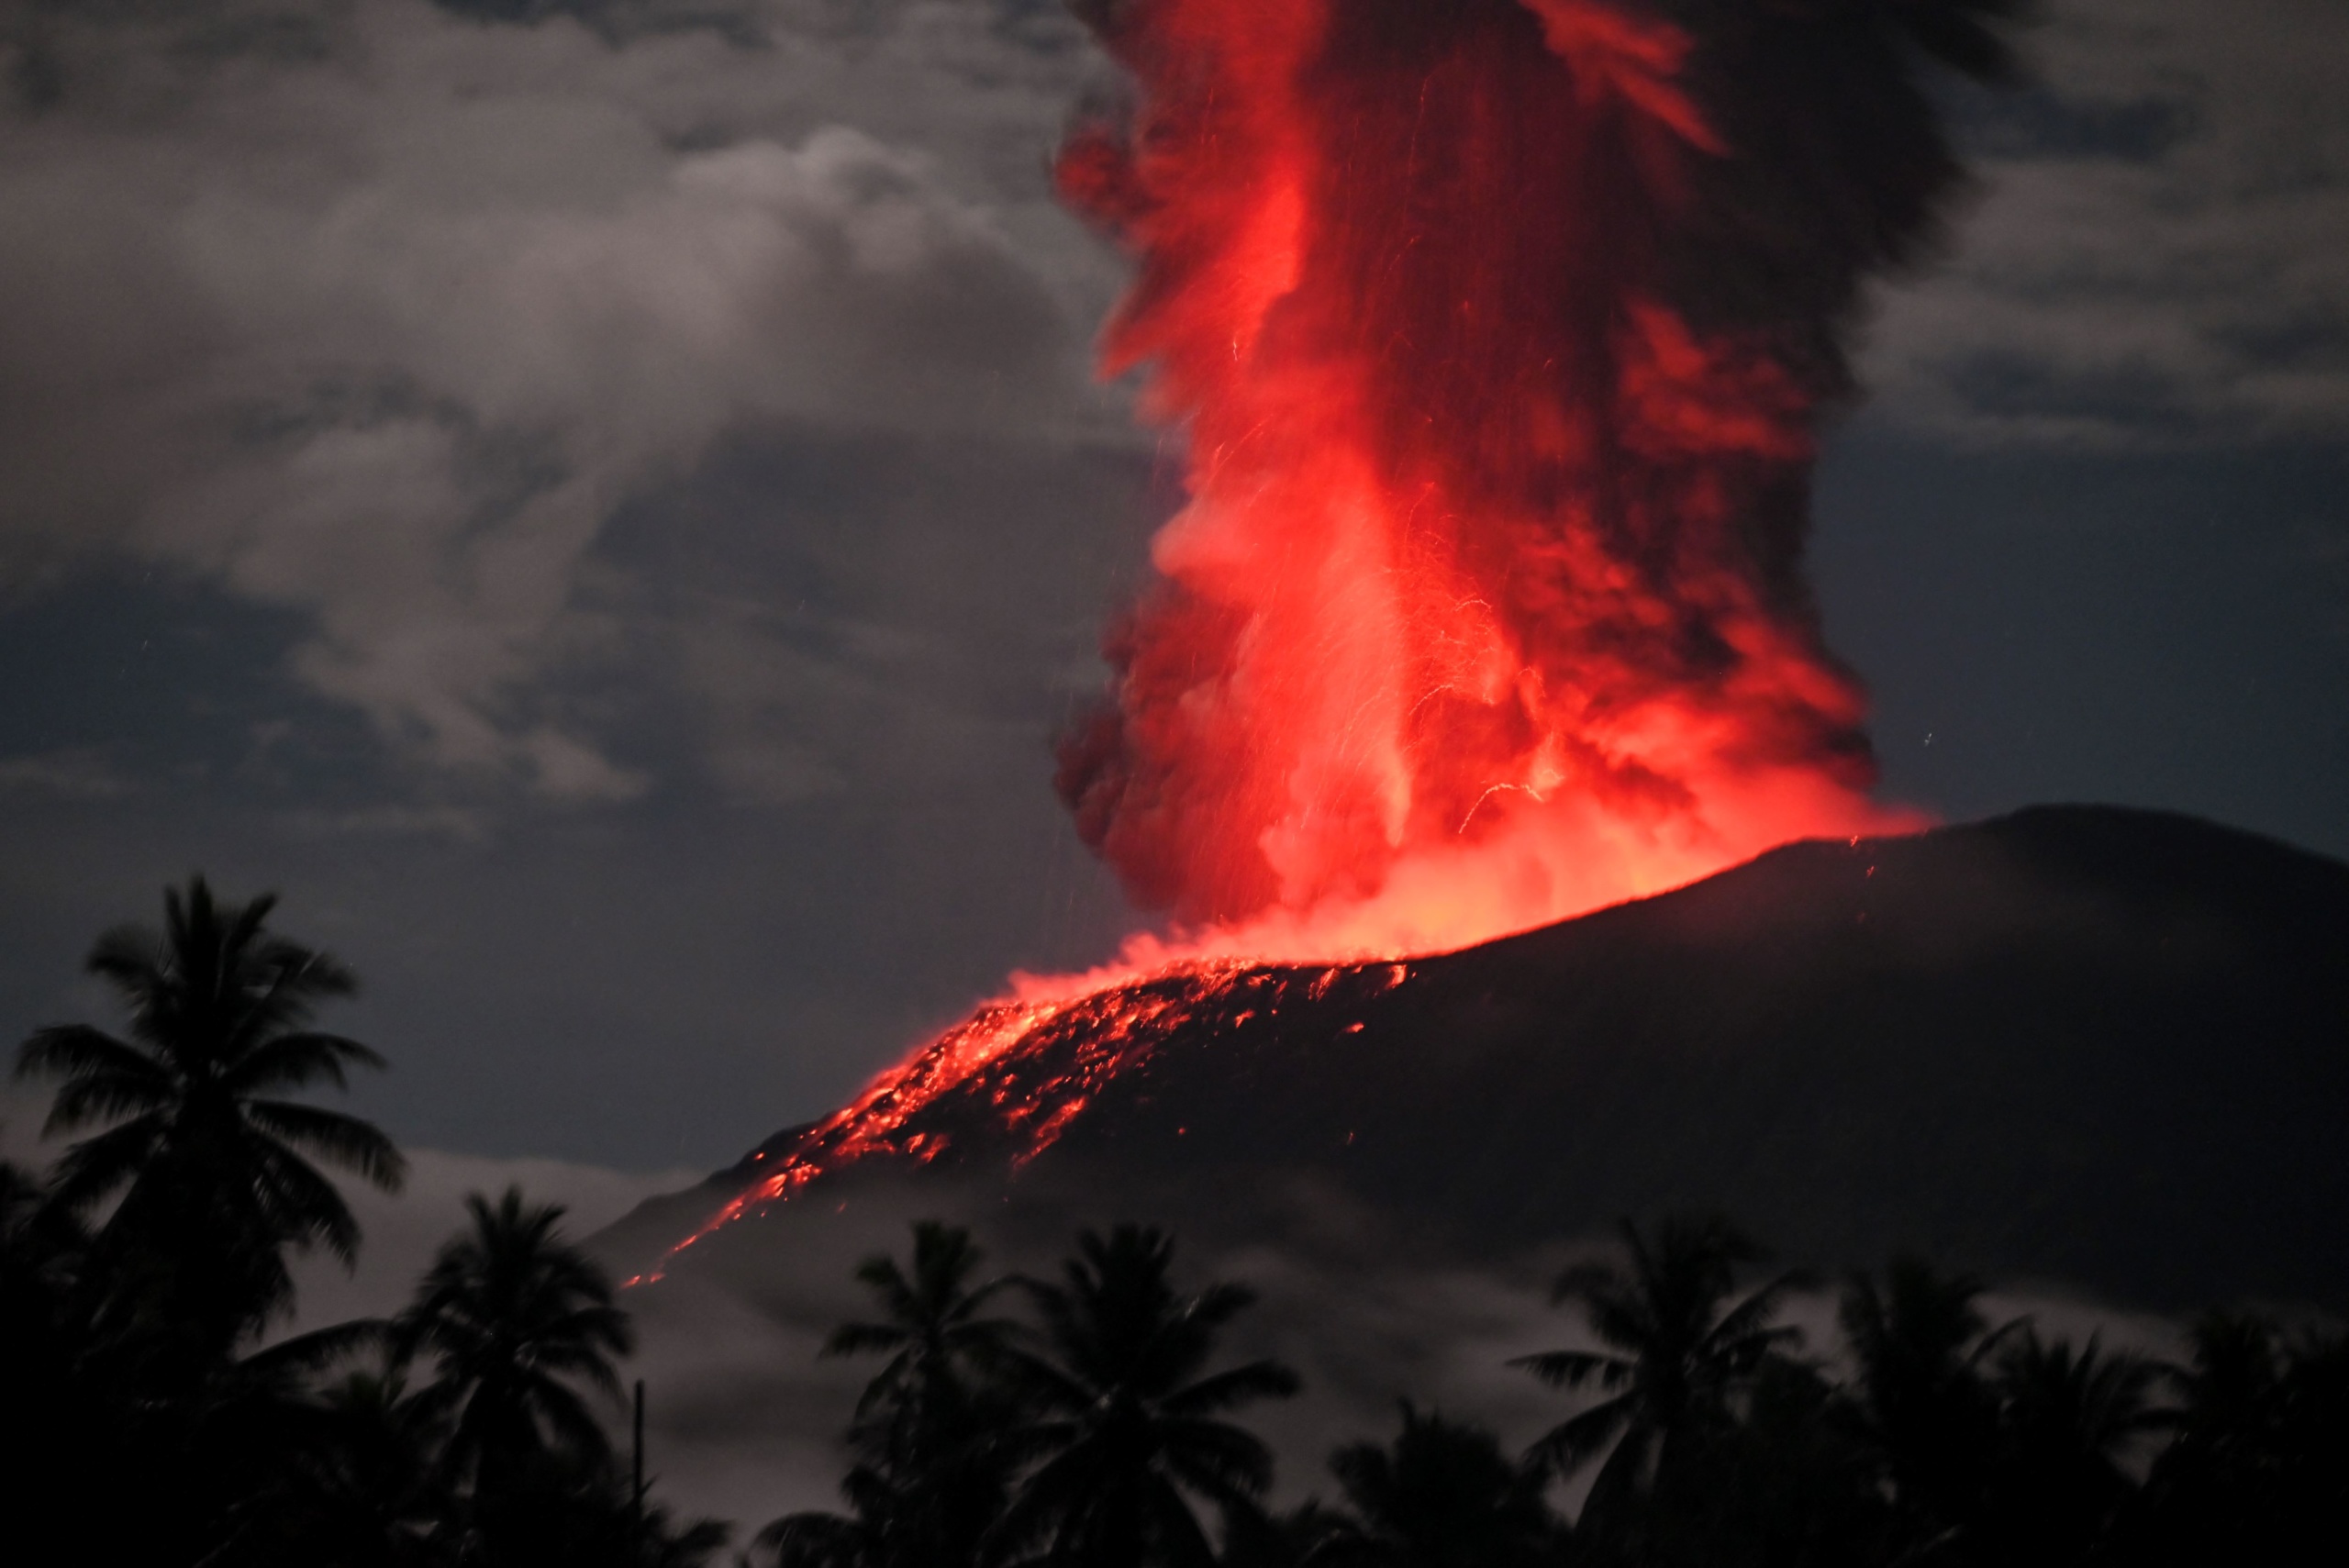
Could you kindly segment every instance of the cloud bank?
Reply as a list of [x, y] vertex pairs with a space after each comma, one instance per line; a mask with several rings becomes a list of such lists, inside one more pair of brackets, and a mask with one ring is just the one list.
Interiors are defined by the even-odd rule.
[[980, 7], [881, 6], [845, 33], [818, 28], [823, 6], [739, 15], [740, 29], [657, 27], [621, 39], [571, 16], [503, 27], [403, 0], [328, 8], [227, 4], [17, 28], [15, 120], [0, 164], [0, 284], [16, 303], [0, 332], [1, 561], [99, 549], [195, 575], [304, 618], [295, 673], [429, 768], [502, 775], [549, 797], [622, 802], [646, 787], [564, 704], [553, 677], [611, 648], [621, 630], [584, 592], [599, 534], [622, 503], [695, 466], [729, 432], [771, 426], [1071, 439], [1117, 426], [1084, 366], [1090, 245], [1044, 202], [1042, 163], [1082, 69], [1073, 21], [1009, 28]]
[[2342, 61], [2349, 58], [2349, 13], [2325, 0], [2271, 0], [2253, 7], [2188, 0], [2055, 0], [2029, 46], [2038, 83], [2016, 95], [1962, 94], [1953, 107], [1980, 163], [1981, 200], [1934, 277], [1887, 295], [1862, 374], [1886, 414], [1920, 432], [1960, 443], [2126, 449], [2341, 438], [2349, 432], [2349, 274], [2337, 262], [2349, 249], [2349, 116], [2342, 113]]

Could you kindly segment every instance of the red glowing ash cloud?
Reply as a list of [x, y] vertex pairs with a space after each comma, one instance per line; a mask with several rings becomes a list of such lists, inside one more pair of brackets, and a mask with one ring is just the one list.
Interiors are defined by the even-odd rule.
[[926, 1107], [984, 1091], [1032, 1152], [1167, 1026], [1283, 974], [1252, 962], [1383, 960], [1458, 947], [1697, 879], [1790, 839], [1913, 826], [1874, 804], [1861, 688], [1825, 649], [1801, 565], [1818, 417], [1851, 387], [1842, 340], [1868, 276], [1915, 255], [1959, 173], [1917, 76], [1920, 59], [1995, 76], [2008, 57], [1986, 22], [2016, 8], [2002, 0], [1083, 0], [1136, 90], [1129, 117], [1079, 128], [1059, 163], [1062, 191], [1133, 252], [1139, 276], [1106, 336], [1105, 370], [1147, 369], [1144, 415], [1186, 439], [1189, 502], [1154, 541], [1159, 581], [1111, 634], [1112, 695], [1063, 745], [1058, 783], [1083, 835], [1177, 931], [1093, 975], [1023, 981], [809, 1133], [724, 1218], [876, 1152], [928, 1159]]
[[[1260, 924], [1281, 956], [1454, 947], [1688, 881], [1793, 838], [1897, 826], [1873, 804], [1862, 691], [1822, 645], [1801, 562], [1817, 412], [1846, 385], [1834, 331], [1885, 245], [1823, 258], [1823, 273], [1770, 288], [1771, 236], [1731, 187], [1751, 172], [1735, 132], [1783, 143], [1799, 113], [1698, 91], [1802, 37], [1793, 21], [1740, 23], [1709, 50], [1652, 6], [1550, 0], [1146, 0], [1113, 8], [1103, 33], [1140, 90], [1130, 120], [1081, 129], [1062, 158], [1062, 188], [1134, 251], [1141, 275], [1107, 336], [1108, 370], [1148, 366], [1147, 415], [1187, 433], [1190, 502], [1154, 541], [1160, 581], [1112, 634], [1113, 698], [1063, 744], [1059, 784], [1084, 832], [1141, 902], [1194, 925]], [[1816, 22], [1807, 47], [1829, 56], [1854, 41]]]

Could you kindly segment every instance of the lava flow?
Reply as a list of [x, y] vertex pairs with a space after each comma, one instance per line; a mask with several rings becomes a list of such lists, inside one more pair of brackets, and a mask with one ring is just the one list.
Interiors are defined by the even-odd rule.
[[[1868, 277], [1917, 256], [1960, 175], [1920, 78], [1931, 61], [1984, 76], [2004, 69], [2005, 49], [1979, 18], [2013, 9], [2007, 0], [1084, 0], [1081, 6], [1133, 84], [1128, 113], [1079, 125], [1059, 161], [1061, 192], [1133, 255], [1138, 277], [1105, 336], [1104, 373], [1144, 372], [1143, 415], [1187, 442], [1187, 504], [1153, 541], [1158, 580], [1111, 631], [1108, 697], [1062, 742], [1057, 783], [1083, 837], [1171, 928], [1093, 975], [1022, 981], [814, 1129], [722, 1218], [882, 1150], [918, 1158], [907, 1118], [942, 1094], [985, 1091], [1037, 1148], [1166, 1019], [1279, 963], [1365, 962], [1453, 949], [1693, 881], [1789, 840], [1916, 827], [1876, 804], [1861, 687], [1823, 645], [1802, 562], [1818, 420], [1852, 389], [1843, 344]], [[1075, 1032], [1098, 1043], [1082, 1069], [1047, 1083], [1011, 1066]]]

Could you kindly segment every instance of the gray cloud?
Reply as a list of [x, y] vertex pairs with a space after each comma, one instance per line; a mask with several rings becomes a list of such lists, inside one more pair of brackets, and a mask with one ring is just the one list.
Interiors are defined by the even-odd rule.
[[[674, 495], [730, 442], [855, 431], [910, 444], [865, 455], [901, 467], [940, 438], [1048, 451], [1132, 441], [1120, 396], [1089, 384], [1084, 343], [1119, 285], [1120, 263], [1053, 206], [1044, 171], [1064, 114], [1108, 78], [1077, 25], [1048, 0], [769, 0], [444, 4], [365, 0], [335, 9], [215, 0], [200, 7], [109, 7], [98, 22], [25, 8], [6, 33], [18, 98], [0, 166], [0, 283], [18, 305], [0, 325], [0, 565], [129, 555], [295, 617], [287, 668], [311, 690], [367, 718], [442, 829], [482, 820], [467, 788], [614, 804], [640, 798], [676, 768], [628, 745], [615, 708], [672, 684], [700, 715], [699, 763], [731, 799], [778, 806], [859, 784], [846, 714], [888, 708], [945, 752], [1002, 718], [965, 686], [906, 698], [907, 671], [973, 662], [905, 613], [924, 587], [795, 609], [759, 580], [688, 611], [668, 584], [640, 584], [608, 547], [615, 515]], [[2175, 0], [2070, 0], [2038, 40], [2043, 89], [1957, 103], [1987, 192], [1948, 268], [1886, 300], [1865, 370], [1888, 418], [1942, 439], [2099, 445], [2334, 434], [2349, 420], [2349, 285], [2329, 260], [2349, 243], [2349, 130], [2326, 106], [2349, 22], [2321, 0], [2275, 0], [2254, 16]], [[1011, 553], [1074, 530], [965, 492], [924, 501], [986, 522]], [[1063, 682], [1090, 681], [1094, 600], [1052, 658]], [[782, 526], [823, 530], [803, 505]]]
[[36, 754], [0, 758], [0, 795], [25, 794], [67, 800], [97, 801], [117, 799], [131, 793], [135, 786], [98, 748], [69, 746]]
[[2257, 6], [2213, 6], [2196, 0], [2059, 0], [2032, 49], [2042, 86], [2005, 102], [1962, 98], [1958, 121], [1982, 161], [1983, 200], [1963, 226], [1953, 258], [1926, 283], [1887, 295], [1861, 372], [1891, 418], [1942, 440], [2099, 448], [2338, 438], [2349, 429], [2349, 276], [2337, 259], [2349, 251], [2349, 116], [2341, 109], [2342, 61], [2349, 58], [2349, 13], [2328, 0], [2268, 0]]
[[184, 34], [143, 25], [51, 30], [42, 47], [60, 86], [17, 121], [0, 163], [0, 282], [17, 303], [0, 342], [0, 448], [17, 482], [0, 509], [0, 551], [56, 553], [98, 545], [162, 562], [307, 617], [294, 671], [430, 767], [518, 781], [562, 799], [627, 800], [648, 783], [549, 694], [555, 677], [607, 650], [618, 628], [578, 602], [600, 530], [621, 503], [693, 468], [720, 437], [782, 420], [842, 428], [1074, 437], [1116, 428], [1115, 407], [1088, 385], [1072, 281], [1103, 263], [1045, 198], [1042, 152], [1077, 76], [1074, 23], [1030, 38], [968, 6], [877, 7], [856, 34], [789, 29], [822, 16], [781, 6], [754, 48], [718, 28], [647, 29], [619, 47], [570, 18], [491, 28], [407, 0], [371, 0], [310, 24], [312, 48], [190, 53]]

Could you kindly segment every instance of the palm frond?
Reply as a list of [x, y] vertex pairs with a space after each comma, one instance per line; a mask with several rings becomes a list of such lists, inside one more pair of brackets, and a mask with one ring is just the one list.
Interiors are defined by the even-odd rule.
[[1962, 74], [1994, 84], [2011, 83], [2020, 78], [2022, 69], [2020, 54], [1998, 25], [2025, 21], [2037, 7], [2032, 0], [1925, 0], [1887, 8], [1899, 26], [1925, 54]]
[[95, 1122], [111, 1122], [127, 1115], [165, 1111], [177, 1098], [172, 1086], [106, 1072], [74, 1078], [58, 1089], [44, 1124], [45, 1136], [74, 1130]]
[[312, 1376], [334, 1365], [385, 1345], [392, 1329], [388, 1318], [359, 1318], [290, 1337], [243, 1357], [238, 1364], [240, 1373], [264, 1380]]
[[223, 1088], [233, 1095], [249, 1095], [263, 1091], [305, 1087], [322, 1081], [347, 1089], [347, 1065], [359, 1065], [381, 1070], [388, 1065], [384, 1058], [369, 1047], [345, 1037], [317, 1031], [299, 1031], [276, 1035], [251, 1047], [222, 1076]]
[[599, 1456], [608, 1451], [608, 1440], [603, 1428], [579, 1396], [566, 1385], [549, 1381], [532, 1391], [538, 1414], [563, 1448], [582, 1455]]
[[1526, 1370], [1548, 1386], [1577, 1389], [1597, 1377], [1606, 1388], [1618, 1386], [1629, 1377], [1633, 1370], [1631, 1362], [1620, 1358], [1595, 1352], [1559, 1351], [1512, 1358], [1507, 1365]]
[[1262, 1497], [1270, 1488], [1274, 1473], [1274, 1455], [1270, 1447], [1253, 1434], [1230, 1423], [1194, 1419], [1164, 1421], [1160, 1429], [1166, 1467], [1195, 1491], [1223, 1505]]
[[818, 1354], [827, 1358], [898, 1350], [912, 1337], [907, 1329], [894, 1325], [860, 1322], [841, 1324], [828, 1336]]
[[1570, 1475], [1613, 1442], [1628, 1425], [1632, 1409], [1629, 1396], [1618, 1396], [1578, 1413], [1538, 1438], [1527, 1452], [1529, 1460], [1549, 1467], [1562, 1476]]
[[1039, 1407], [1047, 1411], [1069, 1411], [1085, 1408], [1096, 1402], [1096, 1391], [1041, 1354], [1017, 1347], [1006, 1353], [1004, 1372], [1008, 1379], [1020, 1387]]
[[1099, 1457], [1083, 1443], [1073, 1443], [1059, 1449], [1031, 1471], [989, 1531], [988, 1560], [1000, 1561], [1019, 1549], [1052, 1536], [1057, 1525], [1082, 1509], [1084, 1502], [1100, 1492]]
[[17, 1077], [67, 1076], [108, 1073], [129, 1078], [147, 1078], [168, 1084], [169, 1073], [149, 1053], [87, 1025], [61, 1025], [39, 1029], [20, 1045], [15, 1070]]
[[1251, 1287], [1238, 1283], [1220, 1283], [1209, 1286], [1196, 1298], [1186, 1317], [1203, 1324], [1219, 1328], [1258, 1300], [1257, 1293]]
[[166, 1123], [161, 1113], [150, 1113], [72, 1145], [56, 1164], [50, 1200], [64, 1213], [77, 1214], [100, 1202], [117, 1186], [135, 1179], [151, 1159], [165, 1132]]
[[281, 1144], [262, 1139], [253, 1159], [268, 1216], [278, 1235], [303, 1248], [318, 1241], [347, 1265], [354, 1268], [362, 1232], [340, 1191], [300, 1156]]
[[100, 934], [84, 962], [84, 970], [112, 983], [136, 1007], [151, 990], [165, 961], [165, 940], [151, 929], [133, 923], [116, 926]]
[[[273, 892], [263, 892], [243, 905], [221, 904], [217, 906], [213, 927], [219, 931], [219, 947], [224, 953], [236, 954], [254, 946], [279, 898]], [[198, 896], [210, 907], [214, 898], [207, 884], [200, 875], [191, 882], [191, 906]]]
[[1146, 1490], [1147, 1511], [1154, 1522], [1158, 1546], [1170, 1568], [1212, 1568], [1216, 1554], [1195, 1514], [1171, 1485], [1159, 1481]]
[[1803, 1337], [1799, 1328], [1767, 1326], [1782, 1307], [1785, 1296], [1809, 1283], [1809, 1275], [1792, 1270], [1759, 1288], [1721, 1316], [1705, 1337], [1703, 1349], [1726, 1352], [1751, 1345], [1757, 1350], [1783, 1343], [1799, 1344]]
[[1198, 1416], [1261, 1400], [1292, 1397], [1301, 1389], [1301, 1380], [1290, 1367], [1264, 1359], [1206, 1377], [1166, 1397], [1162, 1407], [1169, 1415], [1180, 1417]]
[[381, 1190], [396, 1193], [404, 1184], [407, 1162], [388, 1137], [365, 1120], [324, 1107], [275, 1100], [247, 1100], [243, 1106], [246, 1120], [267, 1134], [358, 1174]]
[[1595, 1297], [1620, 1294], [1629, 1284], [1622, 1272], [1614, 1264], [1602, 1262], [1585, 1262], [1566, 1267], [1557, 1277], [1551, 1287], [1552, 1305], [1563, 1305], [1570, 1300], [1590, 1300]]
[[777, 1568], [872, 1568], [871, 1529], [860, 1520], [825, 1512], [801, 1512], [779, 1518], [762, 1529], [751, 1542], [754, 1549], [774, 1553]]

